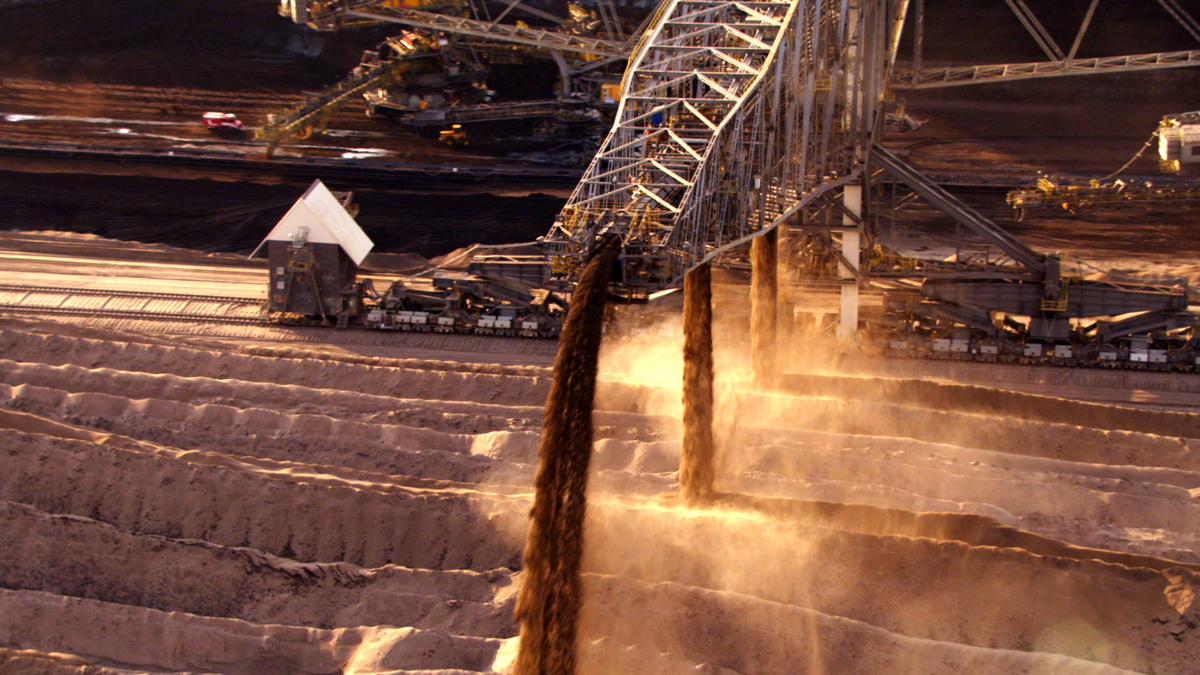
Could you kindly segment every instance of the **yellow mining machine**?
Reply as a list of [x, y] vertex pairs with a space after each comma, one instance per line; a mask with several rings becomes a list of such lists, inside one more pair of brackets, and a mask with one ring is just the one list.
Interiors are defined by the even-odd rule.
[[1038, 178], [1036, 186], [1013, 190], [1008, 193], [1007, 201], [1018, 213], [1018, 222], [1026, 209], [1059, 208], [1072, 212], [1081, 208], [1123, 205], [1163, 203], [1191, 203], [1200, 202], [1200, 188], [1190, 184], [1156, 184], [1151, 181], [1118, 179], [1107, 181], [1093, 179], [1084, 184], [1064, 183], [1045, 176]]

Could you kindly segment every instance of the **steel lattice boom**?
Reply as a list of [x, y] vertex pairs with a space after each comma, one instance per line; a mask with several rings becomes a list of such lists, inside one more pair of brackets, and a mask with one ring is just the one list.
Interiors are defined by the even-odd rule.
[[674, 285], [692, 267], [771, 228], [816, 198], [834, 198], [840, 188], [860, 180], [882, 101], [883, 87], [906, 4], [903, 0], [793, 0], [734, 2], [710, 0], [669, 0], [636, 50], [625, 78], [622, 102], [614, 126], [545, 240], [551, 277], [569, 283], [599, 237], [616, 234], [624, 241], [620, 285], [635, 295]]

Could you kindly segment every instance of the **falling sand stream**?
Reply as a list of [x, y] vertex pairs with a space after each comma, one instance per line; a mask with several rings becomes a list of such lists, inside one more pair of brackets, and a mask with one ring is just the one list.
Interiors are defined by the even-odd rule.
[[[534, 499], [523, 562], [525, 578], [517, 601], [516, 616], [520, 624], [520, 638], [515, 675], [572, 675], [576, 666], [576, 636], [581, 605], [581, 568], [588, 473], [593, 437], [591, 420], [607, 288], [618, 249], [612, 241], [600, 249], [583, 270], [570, 307], [554, 369], [554, 378], [546, 405]], [[683, 415], [684, 429], [681, 453], [680, 482], [682, 496], [689, 501], [708, 500], [714, 495], [712, 300], [710, 264], [703, 264], [685, 276], [684, 299], [685, 342], [684, 347]]]
[[712, 494], [715, 480], [713, 419], [714, 381], [712, 335], [711, 263], [704, 263], [685, 276], [684, 289], [683, 435], [681, 448], [680, 481], [682, 497], [690, 501], [704, 499]]
[[592, 414], [602, 324], [608, 284], [618, 250], [614, 241], [602, 246], [585, 267], [572, 298], [554, 368], [553, 382], [546, 404], [534, 498], [523, 561], [524, 579], [516, 605], [516, 617], [520, 624], [520, 638], [515, 675], [572, 675], [576, 665], [576, 637], [581, 600], [581, 567], [588, 472], [593, 439]]

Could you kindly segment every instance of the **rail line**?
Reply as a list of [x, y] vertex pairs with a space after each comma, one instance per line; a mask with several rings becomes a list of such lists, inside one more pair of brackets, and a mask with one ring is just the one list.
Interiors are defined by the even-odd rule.
[[273, 325], [265, 311], [265, 302], [261, 299], [83, 288], [69, 288], [0, 284], [0, 312], [43, 315], [65, 315], [164, 321], [199, 321], [209, 323], [252, 325]]

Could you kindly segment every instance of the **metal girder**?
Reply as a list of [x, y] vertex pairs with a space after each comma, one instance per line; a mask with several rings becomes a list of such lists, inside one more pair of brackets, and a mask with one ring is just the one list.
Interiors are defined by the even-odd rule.
[[415, 27], [495, 41], [520, 44], [543, 49], [611, 57], [622, 57], [627, 55], [626, 44], [608, 40], [506, 24], [491, 23], [468, 18], [395, 7], [377, 6], [367, 10], [350, 10], [345, 12], [346, 16], [374, 21], [396, 23]]
[[1097, 328], [1097, 340], [1101, 342], [1108, 342], [1131, 335], [1143, 335], [1149, 333], [1165, 331], [1172, 331], [1197, 326], [1197, 314], [1176, 309], [1163, 309], [1157, 311], [1149, 312], [1113, 322], [1101, 322]]
[[1017, 64], [1002, 64], [923, 69], [919, 72], [899, 71], [894, 74], [891, 84], [895, 89], [921, 89], [995, 82], [1116, 72], [1126, 72], [1200, 65], [1200, 50], [1183, 51]]
[[937, 302], [923, 302], [914, 304], [910, 307], [914, 314], [937, 321], [944, 321], [958, 324], [969, 327], [993, 338], [999, 338], [1005, 334], [1004, 328], [994, 324], [990, 311], [978, 307]]
[[1056, 61], [1063, 60], [1066, 56], [1023, 0], [1004, 0], [1050, 60]]
[[[1125, 72], [1200, 65], [1200, 50], [1117, 55], [1079, 59], [1076, 55], [1097, 12], [1100, 0], [1091, 0], [1079, 24], [1069, 51], [1064, 53], [1024, 0], [1003, 0], [1047, 56], [1049, 60], [1040, 62], [939, 67], [926, 67], [922, 61], [924, 45], [924, 1], [917, 0], [917, 9], [913, 27], [914, 45], [912, 63], [907, 67], [894, 73], [890, 85], [896, 89], [923, 89], [995, 82], [1116, 72]], [[1200, 24], [1175, 0], [1157, 0], [1158, 4], [1185, 30], [1196, 40], [1200, 42]]]
[[[493, 20], [485, 21], [465, 17], [472, 0], [280, 0], [280, 13], [317, 30], [332, 31], [354, 26], [393, 23], [481, 39], [485, 41], [518, 44], [554, 51], [579, 53], [615, 59], [625, 59], [631, 50], [627, 43], [573, 34], [567, 30], [544, 30], [499, 23], [511, 10], [519, 10], [563, 26], [569, 24], [567, 20], [523, 4], [521, 0], [501, 0], [508, 7]], [[601, 2], [601, 13], [605, 15], [604, 23], [613, 31], [611, 9]]]
[[1100, 0], [1092, 0], [1082, 22], [1071, 47], [1065, 58], [1068, 60], [1075, 60], [1078, 50], [1094, 16]]
[[631, 59], [615, 124], [544, 241], [548, 253], [549, 277], [569, 285], [600, 234], [619, 234], [624, 244], [621, 286], [633, 293], [646, 293], [677, 284], [688, 270], [776, 226], [804, 205], [859, 179], [878, 118], [885, 80], [906, 0], [668, 0]]
[[968, 281], [928, 280], [922, 286], [921, 293], [923, 297], [964, 305], [968, 305], [1024, 316], [1037, 316], [1045, 314], [1061, 317], [1079, 318], [1109, 316], [1156, 310], [1182, 311], [1187, 309], [1187, 298], [1183, 292], [1175, 289], [1142, 285], [1126, 285], [1104, 282], [1077, 280], [1066, 282], [1060, 300], [1048, 302], [1044, 284], [1009, 281]]
[[321, 118], [330, 114], [338, 107], [351, 98], [361, 94], [367, 90], [393, 80], [407, 66], [407, 59], [397, 58], [357, 68], [346, 77], [318, 94], [311, 95], [300, 105], [272, 118], [255, 132], [255, 138], [274, 144], [298, 133], [304, 128], [321, 123]]
[[873, 160], [894, 177], [939, 209], [975, 233], [989, 243], [997, 246], [1012, 259], [1037, 276], [1045, 272], [1045, 256], [1034, 251], [1016, 238], [922, 175], [883, 147], [876, 145], [873, 149]]
[[497, 24], [512, 10], [519, 10], [550, 21], [557, 24], [561, 25], [565, 23], [563, 19], [554, 15], [527, 5], [522, 4], [522, 0], [500, 0], [507, 6], [502, 13], [492, 20], [491, 24]]
[[1196, 40], [1200, 42], [1200, 25], [1178, 2], [1178, 0], [1158, 0], [1165, 10]]

